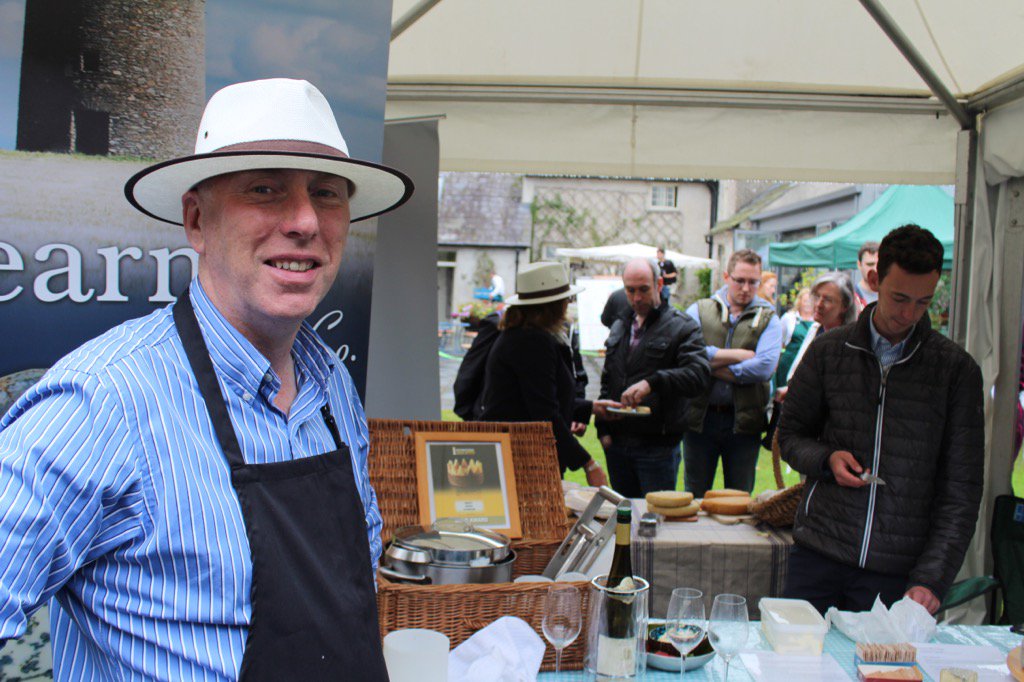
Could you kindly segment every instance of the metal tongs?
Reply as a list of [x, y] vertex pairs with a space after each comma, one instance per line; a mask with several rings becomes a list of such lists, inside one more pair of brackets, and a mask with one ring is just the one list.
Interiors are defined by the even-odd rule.
[[585, 572], [591, 567], [605, 545], [614, 533], [616, 521], [614, 512], [606, 522], [602, 523], [596, 519], [596, 514], [606, 499], [616, 507], [627, 499], [607, 486], [601, 486], [597, 491], [543, 571], [543, 576], [554, 579], [564, 572]]

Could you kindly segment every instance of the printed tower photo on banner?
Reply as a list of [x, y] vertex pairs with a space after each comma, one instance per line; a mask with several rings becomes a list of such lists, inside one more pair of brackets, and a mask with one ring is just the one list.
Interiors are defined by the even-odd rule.
[[[68, 351], [126, 319], [140, 317], [173, 302], [195, 274], [198, 261], [180, 226], [142, 216], [124, 198], [124, 181], [151, 163], [193, 154], [196, 131], [207, 98], [230, 83], [281, 76], [308, 80], [326, 95], [353, 157], [381, 161], [391, 3], [366, 3], [355, 0], [300, 2], [221, 0], [0, 0], [0, 315], [17, 333], [3, 336], [0, 371], [10, 385], [28, 383]], [[351, 373], [360, 394], [365, 394], [376, 219], [353, 223], [337, 281], [309, 321]]]

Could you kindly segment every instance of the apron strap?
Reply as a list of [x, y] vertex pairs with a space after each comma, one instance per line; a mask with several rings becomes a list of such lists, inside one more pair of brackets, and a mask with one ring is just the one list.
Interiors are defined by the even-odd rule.
[[173, 318], [194, 375], [197, 381], [213, 426], [226, 459], [233, 470], [245, 464], [227, 409], [208, 350], [199, 327], [190, 298], [189, 289], [187, 288], [178, 298], [173, 308]]

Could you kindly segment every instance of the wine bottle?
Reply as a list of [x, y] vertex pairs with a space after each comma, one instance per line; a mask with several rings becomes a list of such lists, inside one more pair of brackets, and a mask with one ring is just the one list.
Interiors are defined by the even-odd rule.
[[[631, 507], [628, 501], [617, 507], [615, 547], [611, 567], [605, 585], [609, 591], [605, 592], [606, 619], [603, 635], [599, 638], [598, 673], [614, 677], [631, 675], [635, 672], [637, 643], [632, 592], [633, 588], [631, 556]], [[617, 593], [619, 589], [629, 594]]]
[[631, 560], [631, 503], [625, 502], [617, 507], [616, 516], [615, 543], [613, 558], [606, 584], [607, 588], [617, 588], [626, 577], [631, 578], [633, 574]]

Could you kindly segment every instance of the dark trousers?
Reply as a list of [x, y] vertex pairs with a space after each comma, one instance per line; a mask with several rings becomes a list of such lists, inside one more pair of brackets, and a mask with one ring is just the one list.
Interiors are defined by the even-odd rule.
[[708, 408], [701, 433], [687, 431], [684, 437], [684, 484], [686, 490], [693, 493], [695, 497], [702, 497], [713, 484], [720, 457], [722, 461], [725, 488], [752, 491], [755, 481], [756, 465], [760, 450], [760, 436], [734, 433], [734, 411], [718, 411]]
[[788, 572], [783, 596], [787, 598], [806, 599], [823, 615], [832, 605], [843, 611], [870, 611], [877, 596], [881, 596], [883, 603], [888, 607], [903, 597], [908, 587], [908, 577], [904, 575], [890, 575], [864, 569], [838, 562], [805, 547], [794, 545], [791, 549], [788, 565]]
[[649, 445], [632, 442], [614, 442], [605, 451], [611, 487], [620, 494], [630, 498], [642, 498], [649, 492], [676, 489], [680, 455], [679, 445]]

